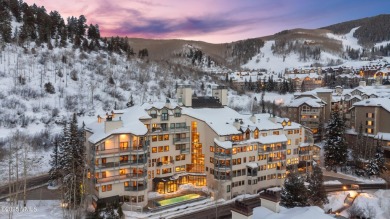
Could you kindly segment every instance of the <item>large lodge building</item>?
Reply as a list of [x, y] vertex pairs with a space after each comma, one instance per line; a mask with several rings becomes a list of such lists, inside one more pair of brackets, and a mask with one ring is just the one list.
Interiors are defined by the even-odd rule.
[[161, 194], [167, 194], [177, 191], [180, 185], [191, 183], [196, 186], [206, 186], [217, 192], [218, 198], [230, 199], [240, 194], [248, 193], [253, 194], [264, 188], [282, 185], [287, 171], [288, 167], [298, 168], [302, 171], [309, 171], [313, 158], [318, 158], [315, 153], [311, 132], [299, 124], [293, 122], [286, 118], [274, 117], [268, 114], [243, 115], [226, 106], [227, 102], [227, 91], [225, 87], [219, 86], [212, 90], [212, 97], [192, 97], [192, 88], [188, 85], [181, 85], [177, 90], [177, 100], [168, 100], [164, 102], [145, 103], [122, 110], [117, 110], [103, 117], [98, 117], [97, 121], [86, 126], [85, 132], [87, 153], [89, 164], [89, 176], [94, 199], [96, 204], [103, 204], [108, 201], [118, 200], [131, 203], [144, 208], [148, 202], [148, 192], [157, 192]]

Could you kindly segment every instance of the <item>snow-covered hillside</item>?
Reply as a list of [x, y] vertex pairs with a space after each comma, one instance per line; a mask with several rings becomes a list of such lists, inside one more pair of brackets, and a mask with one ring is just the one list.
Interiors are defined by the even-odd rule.
[[[265, 70], [277, 73], [284, 73], [285, 69], [294, 68], [301, 68], [310, 67], [311, 65], [334, 66], [346, 65], [347, 66], [360, 67], [364, 65], [368, 65], [371, 63], [367, 59], [368, 51], [371, 51], [371, 48], [365, 48], [358, 43], [358, 39], [353, 36], [355, 31], [360, 27], [356, 27], [346, 34], [341, 34], [327, 33], [321, 36], [339, 42], [340, 42], [342, 46], [341, 52], [337, 52], [324, 49], [321, 49], [320, 57], [318, 60], [310, 58], [304, 62], [300, 57], [297, 51], [288, 52], [287, 54], [279, 54], [274, 51], [273, 47], [275, 44], [275, 40], [266, 41], [264, 47], [260, 48], [260, 53], [255, 56], [247, 63], [241, 66], [244, 68], [251, 70], [265, 69]], [[360, 56], [365, 57], [365, 61], [357, 59], [354, 60], [350, 58], [348, 53], [351, 49], [355, 50]], [[385, 41], [380, 43], [376, 43], [373, 47], [378, 49], [389, 44], [389, 41]], [[303, 44], [316, 44], [317, 42], [310, 40], [301, 39], [298, 41], [303, 41]], [[390, 61], [390, 57], [379, 57], [389, 61]], [[364, 49], [366, 53], [362, 53]]]

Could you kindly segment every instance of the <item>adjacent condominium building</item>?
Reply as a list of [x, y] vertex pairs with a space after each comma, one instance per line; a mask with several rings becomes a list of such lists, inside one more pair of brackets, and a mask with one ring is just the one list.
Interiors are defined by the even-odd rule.
[[302, 126], [285, 118], [273, 117], [268, 114], [243, 115], [226, 106], [227, 102], [227, 87], [219, 86], [212, 90], [212, 96], [206, 97], [193, 97], [191, 87], [187, 85], [180, 85], [177, 90], [177, 100], [168, 100], [164, 102], [152, 102], [134, 106], [123, 110], [116, 110], [104, 116], [99, 116], [95, 122], [86, 126], [85, 131], [85, 143], [89, 164], [89, 176], [94, 199], [97, 204], [115, 200], [130, 202], [141, 207], [147, 206], [148, 200], [148, 192], [157, 192], [161, 194], [167, 194], [177, 191], [180, 185], [191, 183], [196, 186], [206, 186], [215, 191], [215, 195], [219, 198], [230, 199], [237, 195], [246, 193], [253, 194], [264, 188], [282, 185], [289, 166], [297, 168], [300, 161], [306, 163], [302, 166], [306, 172], [311, 166], [313, 143], [311, 133]]

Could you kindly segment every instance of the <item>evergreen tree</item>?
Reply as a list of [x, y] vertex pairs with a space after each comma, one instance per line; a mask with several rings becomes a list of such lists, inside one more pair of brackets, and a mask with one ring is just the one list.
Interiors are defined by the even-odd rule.
[[280, 205], [286, 207], [286, 208], [301, 207], [307, 206], [309, 205], [308, 200], [308, 191], [304, 184], [304, 180], [295, 172], [290, 172], [287, 176], [284, 183], [281, 193], [281, 198]]
[[383, 153], [382, 142], [383, 141], [379, 140], [377, 142], [376, 151], [373, 157], [370, 159], [368, 164], [366, 168], [366, 172], [368, 176], [376, 176], [378, 175], [387, 169], [385, 166], [384, 151]]
[[347, 148], [346, 141], [344, 137], [345, 127], [345, 123], [343, 119], [340, 115], [338, 107], [332, 111], [330, 120], [326, 128], [325, 141], [324, 149], [325, 153], [325, 166], [335, 170], [336, 167], [345, 163], [347, 159]]
[[327, 198], [327, 194], [324, 187], [323, 182], [323, 174], [321, 169], [319, 165], [315, 165], [314, 167], [313, 165], [313, 171], [311, 175], [309, 176], [308, 181], [309, 185], [308, 188], [309, 196], [309, 200], [312, 205], [317, 205], [315, 206], [323, 207], [323, 205], [329, 203], [328, 199]]
[[60, 158], [60, 145], [59, 138], [55, 136], [53, 144], [54, 145], [53, 149], [53, 153], [51, 154], [51, 158], [49, 163], [51, 167], [50, 171], [49, 169], [50, 180], [54, 181], [59, 179], [61, 175], [60, 172], [60, 167], [61, 167], [59, 162]]
[[0, 7], [0, 34], [2, 41], [6, 42], [7, 43], [11, 42], [12, 36], [11, 17], [9, 12], [5, 5], [1, 4]]
[[262, 111], [260, 112], [265, 113], [266, 113], [265, 104], [264, 98], [265, 94], [265, 92], [263, 92], [261, 98], [261, 103]]

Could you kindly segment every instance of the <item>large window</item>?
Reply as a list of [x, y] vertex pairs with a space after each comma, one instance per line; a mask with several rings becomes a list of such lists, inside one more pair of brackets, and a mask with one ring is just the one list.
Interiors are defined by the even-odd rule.
[[157, 111], [155, 110], [151, 110], [150, 116], [153, 118], [157, 118]]
[[162, 112], [161, 116], [161, 120], [164, 121], [169, 119], [168, 112], [168, 110], [167, 109], [163, 109]]
[[180, 117], [181, 115], [181, 110], [179, 109], [175, 109], [174, 117], [175, 116], [176, 117]]
[[374, 118], [374, 113], [366, 113], [366, 117], [369, 118]]

